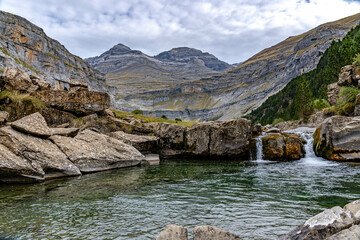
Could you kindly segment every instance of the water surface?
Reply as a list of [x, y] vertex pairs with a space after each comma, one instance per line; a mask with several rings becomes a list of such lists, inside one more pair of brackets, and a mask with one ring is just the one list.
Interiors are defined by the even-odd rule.
[[308, 157], [298, 161], [280, 163], [264, 161], [256, 161], [218, 162], [181, 160], [177, 161], [165, 161], [159, 166], [154, 167], [122, 169], [86, 175], [79, 178], [52, 181], [40, 184], [28, 185], [0, 185], [0, 235], [18, 239], [155, 239], [159, 232], [168, 224], [184, 225], [190, 229], [198, 225], [212, 225], [231, 231], [247, 239], [274, 239], [286, 233], [302, 222], [325, 209], [338, 205], [342, 206], [351, 201], [360, 198], [360, 167], [326, 161], [320, 158]]

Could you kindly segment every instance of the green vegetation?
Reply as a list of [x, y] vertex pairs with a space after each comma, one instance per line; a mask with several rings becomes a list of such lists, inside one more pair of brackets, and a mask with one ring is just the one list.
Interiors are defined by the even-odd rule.
[[28, 64], [24, 61], [18, 58], [14, 58], [15, 62], [23, 66], [23, 67], [28, 69], [36, 73], [41, 74], [42, 74], [41, 72], [36, 69], [32, 66]]
[[70, 63], [64, 61], [64, 64], [69, 66], [75, 69], [79, 69], [78, 68]]
[[313, 103], [313, 108], [318, 110], [322, 110], [326, 108], [329, 108], [330, 106], [330, 105], [327, 100], [323, 99], [316, 99]]
[[164, 119], [169, 119], [164, 115], [162, 115], [161, 118]]
[[275, 118], [271, 125], [274, 126], [279, 123], [282, 122], [283, 122], [285, 121], [281, 118], [277, 118], [276, 120]]
[[143, 111], [138, 109], [135, 110], [131, 113], [136, 114], [143, 114]]
[[[198, 122], [193, 122], [179, 121], [161, 118], [152, 117], [148, 116], [141, 115], [139, 114], [135, 114], [134, 117], [136, 119], [142, 120], [146, 122], [165, 122], [173, 124], [184, 125], [182, 126], [190, 127]], [[131, 115], [133, 114], [117, 110], [112, 109], [112, 110], [118, 118], [123, 119], [127, 118]]]
[[327, 99], [327, 85], [332, 83], [337, 82], [339, 72], [343, 66], [351, 64], [355, 61], [360, 60], [358, 54], [360, 51], [360, 25], [351, 30], [342, 41], [333, 41], [331, 45], [322, 56], [316, 69], [292, 79], [285, 88], [267, 99], [260, 107], [253, 111], [249, 115], [245, 116], [250, 119], [255, 123], [259, 122], [264, 125], [273, 123], [275, 119], [281, 118], [286, 121], [302, 119], [306, 120], [313, 111], [314, 107], [313, 102], [318, 99]]
[[60, 59], [59, 56], [56, 56], [50, 53], [46, 52], [44, 54], [55, 59], [59, 60]]
[[354, 86], [351, 87], [341, 87], [339, 95], [339, 99], [337, 101], [336, 105], [337, 113], [343, 115], [347, 115], [353, 112], [354, 110], [355, 105], [356, 101], [356, 97], [360, 92], [358, 88]]
[[6, 48], [2, 47], [0, 47], [0, 49], [5, 55], [10, 56], [10, 55]]
[[29, 95], [30, 94], [22, 94], [15, 92], [4, 91], [0, 92], [0, 101], [7, 98], [11, 99], [11, 101], [16, 103], [21, 102], [30, 104], [36, 108], [38, 109], [42, 109], [46, 107], [45, 106], [44, 102], [37, 98]]
[[175, 118], [176, 123], [177, 122], [181, 122], [183, 120], [179, 118]]

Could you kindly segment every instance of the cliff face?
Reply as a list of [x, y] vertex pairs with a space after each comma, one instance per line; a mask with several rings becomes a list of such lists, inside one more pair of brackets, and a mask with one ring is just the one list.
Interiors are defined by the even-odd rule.
[[0, 70], [3, 70], [7, 66], [16, 67], [22, 69], [31, 75], [37, 76], [46, 79], [51, 85], [55, 86], [59, 89], [69, 88], [69, 83], [78, 79], [82, 79], [88, 83], [90, 90], [97, 91], [106, 91], [110, 93], [116, 90], [112, 88], [104, 85], [105, 76], [96, 70], [92, 69], [88, 63], [79, 57], [72, 54], [62, 45], [57, 41], [47, 36], [42, 29], [23, 18], [6, 12], [0, 11]]
[[360, 20], [360, 13], [340, 20], [321, 25], [303, 34], [289, 38], [272, 47], [266, 49], [255, 55], [237, 67], [221, 75], [180, 84], [174, 88], [145, 92], [141, 94], [128, 94], [121, 97], [117, 102], [118, 107], [125, 110], [142, 109], [158, 116], [165, 115], [169, 117], [175, 117], [180, 116], [186, 119], [198, 119], [203, 120], [216, 119], [223, 120], [240, 117], [262, 104], [267, 98], [285, 87], [291, 79], [315, 68], [324, 52], [330, 45], [332, 41], [342, 39], [350, 29], [358, 24]]
[[205, 77], [209, 77], [220, 74], [226, 70], [230, 70], [233, 66], [221, 61], [211, 54], [203, 52], [199, 50], [185, 47], [173, 49], [169, 51], [161, 53], [154, 57], [149, 56], [137, 50], [133, 50], [122, 44], [118, 44], [113, 47], [99, 56], [86, 59], [92, 67], [106, 74], [106, 82], [109, 84], [118, 88], [119, 98], [123, 99], [127, 94], [142, 94], [151, 91], [156, 91], [173, 88], [179, 84], [199, 79]]

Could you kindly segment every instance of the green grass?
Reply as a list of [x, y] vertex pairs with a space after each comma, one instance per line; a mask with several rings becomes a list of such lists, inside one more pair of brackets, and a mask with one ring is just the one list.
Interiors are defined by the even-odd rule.
[[61, 59], [59, 57], [47, 52], [44, 53], [44, 54], [58, 60]]
[[191, 122], [179, 121], [161, 118], [152, 117], [148, 116], [144, 116], [144, 115], [128, 113], [126, 112], [112, 109], [112, 110], [115, 114], [117, 118], [123, 119], [127, 118], [131, 115], [133, 115], [135, 119], [139, 119], [144, 121], [147, 122], [166, 122], [166, 123], [182, 125], [188, 127], [190, 127], [199, 122]]
[[1, 92], [0, 93], [0, 100], [7, 98], [11, 99], [14, 102], [23, 102], [32, 104], [35, 108], [40, 109], [46, 108], [45, 107], [45, 105], [43, 101], [35, 97], [31, 96], [28, 94], [22, 94], [15, 92], [3, 91]]
[[2, 47], [0, 47], [0, 49], [5, 55], [10, 56], [10, 55], [6, 48]]
[[75, 66], [70, 63], [64, 61], [64, 64], [69, 66], [75, 69], [77, 69], [79, 68]]

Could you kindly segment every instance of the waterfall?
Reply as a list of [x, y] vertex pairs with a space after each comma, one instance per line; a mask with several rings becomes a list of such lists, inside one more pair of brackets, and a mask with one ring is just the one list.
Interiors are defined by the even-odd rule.
[[304, 127], [300, 127], [291, 131], [288, 131], [286, 132], [298, 134], [299, 136], [305, 140], [306, 140], [306, 144], [304, 146], [305, 151], [305, 155], [304, 158], [317, 158], [313, 149], [313, 133], [315, 129], [311, 128]]
[[256, 137], [256, 160], [264, 160], [262, 159], [263, 157], [263, 150], [262, 139], [260, 135], [257, 139]]

